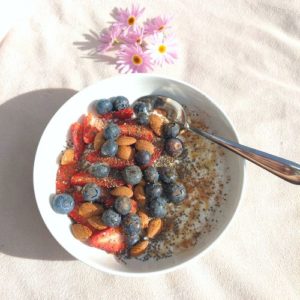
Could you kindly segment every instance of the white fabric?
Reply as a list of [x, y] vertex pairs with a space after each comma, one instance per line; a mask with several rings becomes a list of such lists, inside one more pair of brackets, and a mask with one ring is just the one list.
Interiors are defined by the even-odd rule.
[[[300, 219], [300, 188], [285, 182], [253, 165], [248, 163], [245, 193], [238, 213], [231, 226], [218, 243], [204, 256], [183, 268], [172, 273], [148, 278], [136, 279], [111, 276], [100, 272], [74, 259], [59, 246], [46, 229], [37, 210], [32, 187], [32, 166], [36, 147], [40, 136], [47, 122], [60, 105], [78, 90], [99, 80], [116, 74], [114, 67], [106, 62], [106, 58], [93, 55], [97, 33], [111, 20], [109, 14], [114, 6], [128, 6], [132, 1], [55, 0], [37, 0], [32, 3], [32, 15], [14, 25], [0, 45], [0, 197], [1, 201], [0, 214], [0, 299], [300, 299], [300, 241], [299, 237]], [[181, 48], [180, 57], [177, 63], [155, 71], [193, 84], [211, 96], [227, 113], [232, 120], [245, 144], [300, 162], [299, 146], [300, 106], [300, 2], [279, 0], [227, 1], [216, 0], [204, 1], [191, 0], [175, 1], [138, 1], [146, 7], [145, 15], [149, 17], [164, 13], [174, 14], [177, 34]]]

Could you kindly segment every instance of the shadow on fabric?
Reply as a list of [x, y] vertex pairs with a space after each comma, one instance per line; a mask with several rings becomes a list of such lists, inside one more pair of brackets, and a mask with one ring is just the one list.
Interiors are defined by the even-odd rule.
[[13, 256], [35, 259], [56, 260], [69, 260], [73, 259], [54, 239], [46, 228], [38, 211], [33, 190], [33, 164], [37, 146], [42, 133], [47, 124], [53, 115], [63, 103], [76, 93], [76, 90], [66, 89], [44, 89], [26, 93], [18, 96], [7, 101], [0, 106], [0, 134], [1, 138], [0, 149], [0, 197], [1, 201], [0, 218], [0, 251], [5, 254]]
[[86, 54], [80, 57], [84, 58], [91, 59], [95, 62], [103, 62], [108, 64], [109, 65], [114, 65], [116, 62], [116, 58], [113, 57], [108, 55], [100, 54], [97, 50], [98, 45], [99, 47], [99, 37], [95, 31], [91, 30], [87, 33], [83, 34], [83, 40], [74, 42], [73, 45], [77, 47], [77, 48], [85, 53]]

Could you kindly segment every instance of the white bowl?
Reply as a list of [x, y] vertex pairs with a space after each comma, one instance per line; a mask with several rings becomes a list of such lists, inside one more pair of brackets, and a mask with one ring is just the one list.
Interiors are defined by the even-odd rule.
[[78, 259], [99, 270], [114, 274], [140, 276], [170, 271], [199, 256], [218, 239], [230, 222], [236, 211], [242, 194], [244, 178], [244, 160], [233, 154], [225, 151], [221, 168], [224, 176], [230, 176], [231, 180], [225, 186], [227, 195], [222, 204], [222, 208], [215, 213], [214, 218], [219, 221], [213, 225], [210, 231], [201, 237], [195, 246], [172, 256], [158, 261], [150, 260], [143, 262], [133, 259], [129, 260], [128, 264], [123, 264], [117, 261], [114, 256], [95, 248], [90, 247], [74, 238], [70, 230], [71, 221], [67, 216], [58, 214], [51, 209], [49, 199], [50, 195], [55, 193], [55, 184], [56, 172], [58, 167], [57, 160], [58, 155], [64, 147], [70, 124], [74, 122], [83, 114], [87, 112], [89, 104], [96, 99], [120, 95], [124, 95], [132, 101], [144, 95], [153, 94], [165, 95], [175, 99], [199, 112], [201, 117], [209, 127], [210, 130], [221, 136], [238, 142], [237, 134], [225, 113], [211, 100], [196, 88], [186, 83], [173, 79], [152, 75], [134, 74], [132, 75], [122, 75], [102, 80], [82, 90], [68, 100], [56, 113], [48, 124], [40, 140], [35, 157], [33, 178], [34, 188], [37, 204], [42, 217], [50, 232], [66, 251]]

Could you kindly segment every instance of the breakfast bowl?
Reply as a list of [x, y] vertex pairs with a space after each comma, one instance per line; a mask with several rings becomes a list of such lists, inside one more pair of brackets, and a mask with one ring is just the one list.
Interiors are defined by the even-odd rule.
[[166, 220], [163, 233], [155, 242], [152, 251], [140, 257], [134, 258], [113, 255], [75, 239], [70, 229], [72, 221], [67, 215], [57, 213], [52, 209], [50, 200], [57, 190], [55, 184], [60, 154], [66, 146], [70, 134], [69, 130], [71, 124], [79, 120], [85, 114], [92, 110], [95, 100], [121, 95], [129, 99], [131, 103], [144, 95], [162, 95], [176, 100], [184, 106], [192, 125], [238, 142], [237, 134], [227, 115], [210, 99], [202, 92], [196, 88], [184, 82], [161, 76], [140, 74], [131, 75], [122, 75], [102, 80], [82, 90], [66, 101], [50, 120], [42, 135], [36, 152], [33, 176], [34, 191], [38, 208], [43, 219], [51, 234], [64, 249], [77, 259], [99, 270], [113, 274], [128, 276], [143, 276], [171, 271], [205, 253], [207, 249], [211, 247], [228, 226], [236, 212], [242, 193], [244, 181], [244, 160], [236, 155], [225, 150], [201, 137], [195, 136], [190, 133], [183, 133], [183, 138], [188, 150], [183, 161], [178, 163], [179, 177], [186, 185], [187, 197], [180, 208], [172, 206], [170, 216]]

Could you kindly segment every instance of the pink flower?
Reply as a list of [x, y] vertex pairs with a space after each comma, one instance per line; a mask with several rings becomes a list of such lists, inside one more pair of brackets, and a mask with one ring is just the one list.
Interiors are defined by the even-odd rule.
[[138, 44], [140, 45], [142, 43], [144, 34], [144, 28], [139, 26], [137, 26], [129, 30], [124, 34], [122, 35], [122, 39], [125, 43], [130, 44]]
[[169, 64], [174, 62], [175, 59], [177, 59], [176, 42], [176, 41], [173, 35], [167, 36], [164, 35], [160, 33], [158, 34], [156, 33], [152, 36], [150, 36], [147, 44], [147, 48], [148, 50], [146, 51], [151, 57], [153, 63], [161, 66], [165, 62]]
[[112, 48], [114, 44], [118, 43], [118, 38], [121, 32], [121, 28], [120, 27], [116, 25], [113, 25], [108, 28], [103, 30], [100, 35], [99, 40], [100, 44], [98, 47], [98, 51], [103, 53], [104, 52], [105, 52]]
[[145, 33], [146, 35], [150, 35], [155, 33], [158, 32], [162, 32], [170, 28], [171, 27], [170, 22], [172, 21], [172, 17], [162, 16], [163, 17], [159, 16], [158, 17], [150, 19], [150, 20], [148, 19], [145, 23]]
[[143, 13], [145, 9], [146, 8], [141, 8], [137, 5], [135, 5], [133, 4], [131, 8], [132, 9], [125, 8], [127, 9], [116, 9], [114, 13], [113, 14], [114, 19], [115, 17], [116, 23], [116, 24], [120, 26], [125, 29], [126, 29], [132, 26], [136, 26], [137, 20]]
[[116, 62], [116, 66], [117, 70], [121, 73], [143, 73], [149, 71], [147, 70], [152, 70], [151, 60], [149, 54], [143, 51], [141, 47], [137, 45], [133, 45], [129, 46], [124, 44], [118, 54], [118, 57]]

